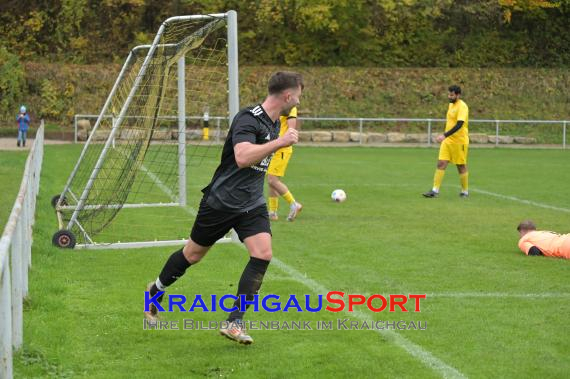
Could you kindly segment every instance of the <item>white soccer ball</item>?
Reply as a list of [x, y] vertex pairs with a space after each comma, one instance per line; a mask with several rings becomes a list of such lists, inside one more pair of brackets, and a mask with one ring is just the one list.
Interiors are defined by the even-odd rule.
[[331, 195], [332, 200], [336, 202], [343, 202], [346, 200], [347, 196], [344, 190], [340, 189], [337, 189], [333, 191]]

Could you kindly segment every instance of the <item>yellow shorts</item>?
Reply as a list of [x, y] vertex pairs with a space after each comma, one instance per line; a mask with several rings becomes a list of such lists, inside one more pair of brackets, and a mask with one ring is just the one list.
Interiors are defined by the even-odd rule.
[[450, 162], [457, 165], [463, 165], [467, 164], [468, 149], [469, 145], [467, 144], [458, 144], [448, 143], [442, 142], [440, 146], [439, 155], [438, 159], [441, 160]]
[[269, 165], [267, 173], [270, 175], [282, 177], [284, 176], [290, 159], [292, 155], [292, 151], [288, 151], [278, 150], [274, 155]]

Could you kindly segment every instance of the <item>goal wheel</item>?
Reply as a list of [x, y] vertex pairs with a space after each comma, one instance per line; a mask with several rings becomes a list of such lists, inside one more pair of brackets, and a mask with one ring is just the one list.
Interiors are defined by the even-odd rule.
[[60, 230], [54, 234], [52, 238], [52, 243], [56, 246], [62, 248], [68, 248], [73, 249], [76, 244], [76, 239], [74, 235], [71, 231], [65, 230]]
[[[55, 208], [61, 196], [60, 194], [53, 196], [51, 200], [51, 204], [53, 208]], [[68, 205], [67, 201], [65, 196], [64, 196], [61, 202], [61, 205], [66, 206], [64, 205]]]

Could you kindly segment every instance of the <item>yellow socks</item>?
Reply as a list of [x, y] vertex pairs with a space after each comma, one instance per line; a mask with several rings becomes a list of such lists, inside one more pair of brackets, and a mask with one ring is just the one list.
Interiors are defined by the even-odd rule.
[[[272, 213], [276, 213], [278, 209], [278, 207], [279, 197], [271, 197], [271, 195], [268, 199], [269, 207], [269, 212]], [[295, 202], [295, 200], [293, 196], [289, 190], [288, 192], [281, 196], [291, 205]]]
[[291, 204], [295, 202], [295, 200], [293, 196], [289, 190], [288, 192], [281, 196], [290, 204]]
[[469, 173], [459, 174], [461, 186], [461, 192], [464, 193], [468, 193], [468, 174]]
[[441, 185], [445, 174], [445, 170], [436, 169], [434, 177], [434, 181], [433, 190], [435, 192], [439, 192], [439, 189]]
[[279, 199], [278, 197], [269, 197], [269, 212], [277, 212], [278, 207], [278, 203]]

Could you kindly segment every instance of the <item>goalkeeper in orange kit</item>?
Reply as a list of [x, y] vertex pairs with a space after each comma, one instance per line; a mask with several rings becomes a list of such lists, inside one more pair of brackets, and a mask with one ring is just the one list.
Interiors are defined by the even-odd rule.
[[570, 234], [559, 234], [547, 231], [537, 231], [536, 226], [532, 221], [528, 220], [520, 223], [517, 228], [521, 238], [518, 243], [519, 248], [527, 255], [532, 256], [546, 256], [570, 259]]

